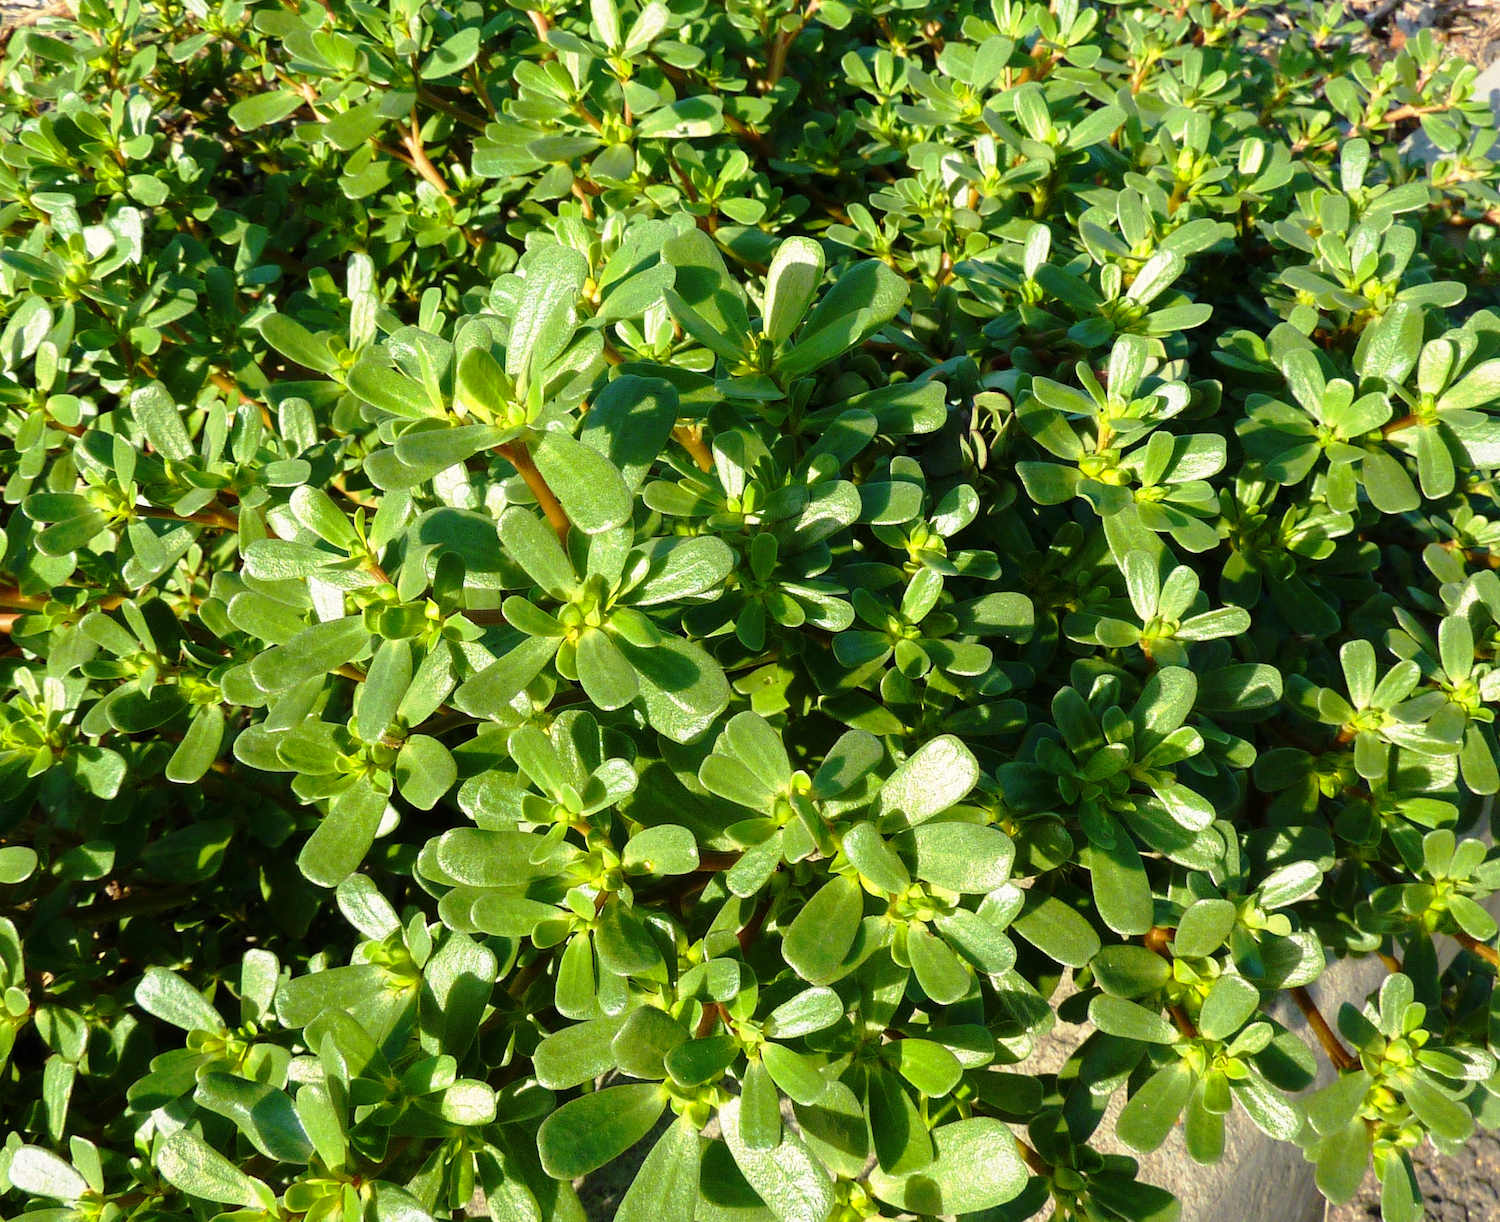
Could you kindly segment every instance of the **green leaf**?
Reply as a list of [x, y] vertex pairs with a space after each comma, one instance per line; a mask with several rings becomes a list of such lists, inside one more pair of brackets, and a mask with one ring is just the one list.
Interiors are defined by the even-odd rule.
[[537, 1147], [543, 1168], [555, 1178], [569, 1180], [582, 1176], [613, 1160], [648, 1133], [666, 1106], [666, 1096], [659, 1084], [620, 1085], [584, 1095], [562, 1105], [544, 1120], [537, 1134]]
[[1133, 1094], [1122, 1109], [1116, 1125], [1117, 1136], [1129, 1147], [1143, 1153], [1154, 1151], [1162, 1145], [1187, 1104], [1195, 1084], [1195, 1075], [1187, 1065], [1179, 1061], [1158, 1071]]
[[844, 1014], [844, 1004], [837, 993], [827, 987], [815, 987], [804, 990], [774, 1009], [768, 1017], [764, 1026], [764, 1032], [769, 1038], [792, 1039], [825, 1029], [840, 1020]]
[[1245, 1078], [1231, 1081], [1230, 1086], [1236, 1100], [1251, 1119], [1264, 1132], [1278, 1141], [1294, 1141], [1303, 1125], [1302, 1117], [1283, 1094], [1253, 1070]]
[[335, 887], [357, 869], [373, 842], [388, 803], [387, 795], [373, 784], [369, 777], [359, 777], [332, 801], [329, 812], [302, 848], [296, 861], [304, 876], [320, 886]]
[[1197, 1025], [1201, 1034], [1207, 1039], [1228, 1040], [1254, 1015], [1260, 1004], [1260, 993], [1257, 987], [1242, 977], [1224, 974], [1215, 982], [1204, 1001]]
[[1235, 905], [1229, 901], [1220, 899], [1204, 899], [1194, 903], [1183, 913], [1173, 937], [1173, 953], [1180, 958], [1193, 959], [1204, 958], [1216, 952], [1228, 938], [1236, 922], [1237, 912]]
[[797, 1103], [807, 1106], [815, 1105], [825, 1095], [827, 1083], [809, 1059], [779, 1044], [767, 1043], [762, 1045], [761, 1052], [764, 1065], [775, 1085]]
[[345, 1169], [348, 1155], [348, 1139], [340, 1111], [336, 1107], [326, 1086], [314, 1083], [304, 1085], [298, 1090], [295, 1102], [297, 1114], [322, 1163], [333, 1171]]
[[640, 694], [640, 683], [635, 671], [622, 653], [609, 633], [601, 629], [587, 628], [578, 637], [575, 664], [579, 681], [595, 707], [611, 712], [630, 704]]
[[934, 1097], [942, 1097], [950, 1093], [962, 1077], [962, 1067], [951, 1051], [936, 1042], [915, 1038], [894, 1041], [894, 1063], [897, 1071], [922, 1093]]
[[[605, 456], [619, 472], [632, 495], [638, 492], [652, 465], [665, 448], [679, 414], [679, 399], [676, 387], [664, 380], [627, 374], [615, 378], [597, 395], [580, 429], [578, 440]], [[615, 299], [616, 293], [606, 300], [605, 311]], [[652, 300], [659, 300], [659, 293], [653, 293]]]
[[642, 917], [622, 900], [618, 898], [606, 903], [595, 927], [595, 948], [602, 966], [616, 974], [626, 976], [649, 972], [661, 962], [661, 954], [646, 928]]
[[589, 272], [587, 260], [581, 252], [565, 245], [544, 245], [528, 253], [524, 287], [513, 318], [506, 350], [505, 371], [510, 378], [524, 385], [561, 354], [572, 337], [571, 314]]
[[[882, 262], [873, 259], [858, 263], [845, 272], [819, 302], [807, 319], [798, 343], [781, 363], [781, 368], [791, 376], [800, 376], [839, 354], [848, 347], [863, 341], [897, 315], [907, 298], [908, 286], [905, 279]], [[837, 338], [833, 345], [815, 343], [824, 331]]]
[[675, 1084], [683, 1088], [700, 1086], [717, 1077], [733, 1063], [741, 1051], [740, 1041], [733, 1034], [725, 1033], [685, 1041], [671, 1050], [664, 1059], [664, 1066]]
[[366, 735], [373, 738], [383, 734], [391, 724], [411, 682], [413, 668], [411, 646], [406, 640], [396, 639], [382, 642], [370, 664], [364, 683], [360, 684], [354, 698], [354, 713]]
[[156, 1166], [163, 1178], [183, 1192], [214, 1202], [239, 1205], [249, 1208], [269, 1208], [274, 1198], [265, 1185], [251, 1178], [189, 1129], [180, 1129], [165, 1139], [156, 1157]]
[[273, 313], [266, 316], [260, 324], [261, 334], [271, 346], [288, 359], [299, 365], [317, 372], [329, 373], [338, 368], [338, 363], [325, 341], [313, 335], [297, 321], [283, 314]]
[[1419, 1120], [1437, 1137], [1452, 1143], [1465, 1143], [1474, 1133], [1474, 1121], [1468, 1110], [1438, 1089], [1419, 1070], [1410, 1072], [1401, 1082], [1402, 1091], [1408, 1104]]
[[322, 131], [325, 139], [336, 148], [345, 151], [357, 148], [373, 137], [384, 125], [386, 120], [380, 99], [354, 106], [333, 118], [324, 125]]
[[178, 784], [191, 784], [201, 779], [217, 758], [223, 739], [225, 720], [223, 711], [218, 704], [200, 707], [164, 769], [166, 779]]
[[269, 1083], [253, 1082], [225, 1073], [213, 1072], [200, 1076], [194, 1098], [200, 1107], [228, 1118], [261, 1154], [276, 1161], [304, 1164], [312, 1157], [313, 1149], [290, 1097]]
[[742, 1078], [740, 1101], [740, 1122], [742, 1139], [748, 1148], [759, 1151], [772, 1149], [781, 1143], [782, 1125], [779, 1094], [763, 1062], [758, 1059], [751, 1059]]
[[558, 651], [561, 641], [558, 637], [528, 637], [461, 685], [456, 694], [458, 707], [477, 716], [491, 716], [499, 714], [542, 672]]
[[855, 729], [846, 731], [828, 752], [813, 778], [811, 793], [816, 798], [832, 797], [846, 792], [878, 766], [884, 758], [885, 750], [879, 739], [867, 731]]
[[194, 450], [180, 411], [172, 395], [160, 381], [152, 381], [132, 394], [130, 401], [130, 412], [145, 432], [153, 447], [166, 457], [179, 462], [190, 461], [194, 456]]
[[1438, 398], [1436, 405], [1438, 411], [1468, 409], [1500, 402], [1500, 360], [1490, 359], [1481, 363], [1459, 380]]
[[1100, 917], [1109, 928], [1122, 935], [1132, 936], [1144, 934], [1153, 926], [1154, 910], [1150, 885], [1140, 855], [1125, 829], [1109, 816], [1101, 816], [1101, 822], [1111, 827], [1114, 834], [1114, 842], [1106, 847], [1092, 842], [1083, 849], [1082, 860], [1090, 872], [1094, 897]]
[[1369, 1073], [1361, 1068], [1339, 1076], [1333, 1083], [1310, 1096], [1306, 1101], [1305, 1110], [1309, 1123], [1316, 1132], [1327, 1136], [1339, 1133], [1349, 1124], [1363, 1105], [1373, 1081]]
[[640, 648], [619, 637], [617, 645], [637, 674], [640, 685], [640, 697], [652, 727], [675, 743], [691, 742], [708, 728], [729, 703], [729, 687], [722, 668], [700, 645], [667, 635], [655, 648]]
[[972, 753], [955, 735], [942, 735], [927, 742], [903, 762], [882, 786], [872, 812], [877, 827], [884, 832], [900, 831], [917, 826], [962, 800], [973, 788], [979, 777], [979, 765]]
[[472, 456], [488, 450], [501, 443], [506, 435], [504, 430], [485, 424], [460, 424], [447, 427], [419, 428], [403, 433], [394, 446], [397, 458], [413, 470], [424, 473], [428, 477], [463, 463]]
[[225, 1031], [226, 1025], [219, 1013], [200, 993], [174, 972], [155, 966], [148, 968], [136, 987], [134, 1000], [148, 1014], [187, 1031], [199, 1030], [216, 1034]]
[[1132, 719], [1136, 732], [1136, 749], [1138, 756], [1149, 752], [1182, 724], [1192, 710], [1197, 694], [1197, 679], [1194, 673], [1182, 667], [1171, 666], [1158, 669], [1147, 682], [1132, 711]]
[[828, 1173], [794, 1131], [785, 1131], [781, 1144], [770, 1150], [751, 1147], [743, 1138], [741, 1126], [742, 1100], [732, 1098], [718, 1113], [724, 1138], [737, 1165], [752, 1189], [779, 1222], [825, 1222], [835, 1203], [834, 1184]]
[[1366, 451], [1361, 466], [1362, 481], [1372, 504], [1383, 514], [1398, 514], [1416, 510], [1421, 505], [1421, 497], [1407, 472], [1397, 459], [1382, 451]]
[[614, 1038], [613, 1045], [616, 1061], [621, 1071], [634, 1077], [659, 1080], [667, 1076], [664, 1061], [668, 1053], [689, 1039], [688, 1031], [664, 1011], [648, 1005], [632, 1012]]
[[1008, 835], [996, 828], [964, 823], [933, 822], [925, 824], [896, 838], [895, 844], [911, 861], [913, 871], [918, 878], [941, 888], [963, 894], [985, 894], [1008, 882], [1016, 848]]
[[698, 1130], [685, 1115], [667, 1129], [646, 1158], [615, 1214], [616, 1222], [693, 1222], [698, 1199], [702, 1144]]
[[885, 841], [870, 822], [858, 822], [845, 833], [841, 843], [842, 850], [864, 879], [889, 895], [902, 895], [911, 884], [911, 875], [898, 855]]
[[1318, 1143], [1314, 1182], [1332, 1205], [1344, 1204], [1357, 1194], [1369, 1170], [1372, 1136], [1364, 1119], [1354, 1119], [1339, 1130], [1325, 1137]]
[[394, 772], [396, 782], [402, 797], [420, 810], [432, 809], [457, 779], [457, 768], [452, 756], [444, 745], [436, 739], [425, 735], [412, 735], [405, 740], [397, 757]]
[[764, 333], [769, 340], [778, 344], [788, 339], [805, 315], [822, 280], [825, 262], [821, 245], [810, 238], [790, 237], [780, 243], [767, 271], [764, 318]]
[[503, 826], [498, 828], [454, 828], [430, 843], [428, 852], [434, 855], [444, 881], [480, 888], [500, 888], [525, 885], [535, 879], [549, 877], [558, 870], [543, 850], [544, 840], [539, 835]]
[[627, 871], [671, 875], [691, 873], [699, 867], [699, 857], [696, 839], [688, 828], [677, 825], [664, 824], [659, 826], [642, 830], [630, 839], [622, 853], [621, 864]]
[[369, 646], [370, 634], [361, 616], [354, 615], [315, 624], [305, 629], [290, 641], [259, 654], [251, 663], [251, 675], [265, 692], [282, 692], [314, 676], [329, 674], [358, 657]]
[[775, 792], [784, 791], [790, 787], [792, 779], [790, 763], [780, 737], [765, 719], [755, 712], [746, 711], [731, 718], [724, 731], [724, 742], [729, 750], [758, 777], [762, 778]]
[[711, 95], [694, 95], [658, 108], [637, 122], [637, 134], [642, 138], [688, 140], [713, 135], [723, 130], [722, 99]]
[[917, 924], [908, 928], [907, 949], [912, 968], [923, 991], [935, 1002], [941, 1005], [950, 1005], [966, 997], [973, 987], [973, 978], [955, 953], [945, 942], [929, 933], [924, 926]]
[[1156, 1011], [1148, 1009], [1134, 1002], [1108, 995], [1097, 995], [1089, 1003], [1089, 1018], [1101, 1031], [1120, 1038], [1149, 1043], [1172, 1044], [1179, 1038], [1176, 1028]]
[[1076, 968], [1085, 967], [1099, 950], [1102, 943], [1093, 927], [1075, 910], [1053, 896], [1038, 893], [1034, 890], [1027, 893], [1024, 910], [1012, 923], [1012, 928], [1022, 937], [1057, 962]]
[[932, 1162], [933, 1148], [928, 1131], [914, 1100], [898, 1079], [878, 1066], [872, 1066], [869, 1072], [869, 1105], [870, 1125], [879, 1169], [887, 1175], [898, 1176], [927, 1167]]
[[228, 113], [231, 121], [241, 132], [248, 132], [284, 120], [302, 106], [304, 101], [301, 95], [290, 90], [282, 90], [256, 93], [246, 97], [231, 106]]
[[12, 1185], [30, 1195], [50, 1198], [61, 1201], [73, 1201], [83, 1197], [89, 1190], [88, 1184], [73, 1166], [53, 1153], [38, 1147], [22, 1145], [11, 1156], [6, 1175]]
[[1381, 1222], [1419, 1222], [1425, 1215], [1422, 1195], [1408, 1154], [1404, 1150], [1387, 1157], [1380, 1167], [1382, 1189], [1381, 1198]]
[[850, 878], [838, 876], [831, 879], [807, 901], [787, 929], [782, 945], [782, 957], [802, 978], [815, 985], [827, 984], [839, 978], [842, 966], [859, 930], [863, 909], [863, 893], [858, 883]]
[[460, 30], [435, 47], [422, 66], [421, 74], [423, 78], [432, 79], [457, 76], [474, 62], [480, 50], [481, 30], [476, 26], [471, 26]]
[[551, 1090], [565, 1090], [596, 1078], [616, 1067], [617, 1060], [612, 1043], [628, 1016], [623, 1014], [595, 1019], [566, 1026], [547, 1036], [538, 1044], [533, 1056], [533, 1067], [538, 1083]]
[[620, 473], [609, 459], [597, 450], [558, 430], [549, 430], [531, 454], [538, 469], [575, 527], [588, 534], [596, 534], [615, 527], [630, 519], [634, 498]]
[[1167, 959], [1141, 946], [1130, 944], [1120, 944], [1103, 948], [1093, 958], [1090, 965], [1096, 981], [1103, 990], [1112, 996], [1133, 1000], [1154, 992], [1164, 986], [1171, 976], [1171, 965]]
[[38, 856], [35, 850], [27, 846], [15, 845], [0, 848], [0, 884], [14, 885], [24, 881], [35, 871], [38, 863]]
[[1021, 1160], [1014, 1136], [1005, 1124], [989, 1117], [976, 1117], [936, 1127], [931, 1133], [935, 1153], [930, 1165], [901, 1177], [886, 1176], [878, 1167], [870, 1173], [870, 1184], [876, 1196], [899, 1210], [926, 1215], [966, 1214], [994, 1208], [1019, 1196], [1030, 1176]]

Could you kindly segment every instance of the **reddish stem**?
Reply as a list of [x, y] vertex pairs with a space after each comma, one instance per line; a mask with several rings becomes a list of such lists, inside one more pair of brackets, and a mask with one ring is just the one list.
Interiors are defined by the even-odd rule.
[[1290, 989], [1292, 997], [1304, 1015], [1334, 1067], [1341, 1072], [1356, 1068], [1360, 1062], [1342, 1044], [1327, 1022], [1307, 989], [1301, 986]]
[[560, 539], [566, 540], [571, 524], [564, 510], [536, 467], [529, 450], [524, 442], [518, 441], [499, 446], [497, 451], [517, 469]]

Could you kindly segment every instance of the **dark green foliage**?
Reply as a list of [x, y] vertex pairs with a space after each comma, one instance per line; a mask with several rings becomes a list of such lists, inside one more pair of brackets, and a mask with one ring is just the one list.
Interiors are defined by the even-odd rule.
[[[1304, 1150], [1330, 1200], [1352, 1197], [1373, 1161], [1389, 1222], [1421, 1216], [1409, 1150], [1426, 1138], [1448, 1152], [1500, 1117], [1490, 800], [1500, 787], [1492, 720], [1500, 697], [1500, 310], [1492, 115], [1429, 31], [1374, 63], [1339, 5], [1262, 5], [683, 0], [543, 6], [88, 0], [10, 35], [0, 74], [0, 688], [0, 1191], [34, 1222], [199, 1219], [413, 1222], [459, 1214], [480, 1191], [495, 1222], [583, 1222], [572, 1182], [657, 1132], [621, 1222], [843, 1222], [905, 1214], [1132, 1222], [1176, 1218], [1177, 1202], [1096, 1143], [1112, 1096], [1126, 1096], [1113, 1136], [1146, 1153], [1180, 1129], [1193, 1159], [1218, 1160], [1230, 1111]], [[1380, 955], [1393, 972], [1370, 1003], [1331, 1015], [1316, 1049], [1270, 1015], [1339, 957]], [[1057, 1073], [1026, 1072], [1057, 1017], [1094, 1028]], [[1419, 127], [1441, 156], [1428, 167], [1400, 149]], [[1314, 1094], [1319, 1056], [1340, 1073]]]

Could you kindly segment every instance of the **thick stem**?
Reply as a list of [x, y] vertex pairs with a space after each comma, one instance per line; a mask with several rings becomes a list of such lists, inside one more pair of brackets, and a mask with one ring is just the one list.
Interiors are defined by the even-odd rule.
[[486, 609], [466, 609], [460, 612], [463, 617], [480, 626], [499, 625], [507, 622], [502, 610], [498, 608], [488, 608]]
[[545, 14], [537, 10], [527, 10], [526, 15], [531, 22], [538, 38], [545, 42], [550, 28], [550, 21]]
[[539, 953], [535, 959], [520, 969], [506, 990], [511, 997], [518, 999], [524, 995], [534, 981], [542, 974], [550, 957], [550, 952]]
[[1329, 1059], [1336, 1069], [1343, 1072], [1359, 1066], [1359, 1060], [1345, 1049], [1306, 988], [1299, 986], [1290, 990], [1293, 999], [1306, 1018]]
[[763, 86], [764, 91], [769, 91], [779, 80], [785, 72], [787, 58], [790, 48], [805, 27], [807, 22], [816, 12], [820, 6], [821, 0], [810, 0], [796, 28], [779, 32], [773, 40], [768, 60], [768, 66]]
[[159, 912], [193, 903], [199, 898], [199, 889], [191, 885], [152, 893], [142, 893], [72, 911], [69, 917], [73, 924], [86, 928], [102, 925], [136, 916]]
[[1456, 941], [1467, 950], [1482, 959], [1493, 967], [1500, 967], [1500, 956], [1495, 948], [1474, 938], [1465, 932], [1459, 931], [1454, 936]]
[[1039, 1153], [1026, 1142], [1017, 1136], [1015, 1140], [1022, 1159], [1033, 1174], [1044, 1177], [1050, 1176], [1053, 1170], [1052, 1166], [1044, 1161]]
[[143, 507], [134, 511], [142, 517], [184, 522], [224, 529], [237, 531], [239, 526], [237, 518], [221, 510], [206, 508], [192, 515], [181, 515], [168, 510]]
[[587, 190], [585, 184], [579, 180], [575, 179], [571, 187], [571, 193], [580, 203], [582, 216], [586, 220], [594, 220], [594, 210], [590, 197], [592, 193]]
[[481, 132], [485, 130], [488, 121], [470, 113], [442, 98], [427, 87], [423, 86], [418, 89], [418, 97], [424, 102], [459, 122]]
[[[1144, 947], [1170, 962], [1173, 957], [1168, 944], [1174, 932], [1170, 927], [1153, 926], [1142, 936]], [[1169, 1014], [1183, 1036], [1189, 1039], [1196, 1039], [1199, 1035], [1197, 1028], [1184, 1008], [1178, 1004], [1172, 1004], [1167, 1007]]]
[[1184, 1008], [1178, 1004], [1168, 1005], [1168, 1011], [1174, 1022], [1183, 1036], [1188, 1039], [1195, 1039], [1199, 1037], [1199, 1032]]
[[768, 894], [758, 904], [750, 920], [739, 932], [737, 936], [742, 954], [747, 954], [764, 927], [772, 902], [772, 897]]
[[416, 164], [407, 152], [373, 138], [371, 138], [370, 144], [378, 151], [405, 165], [410, 169], [416, 171]]
[[700, 427], [696, 426], [679, 424], [672, 430], [672, 436], [692, 457], [700, 469], [706, 473], [714, 470], [715, 463], [712, 453], [703, 440]]
[[499, 446], [497, 451], [515, 467], [522, 477], [560, 539], [566, 540], [571, 524], [565, 512], [533, 461], [528, 448], [524, 442], [518, 441]]
[[256, 408], [261, 413], [263, 424], [274, 432], [275, 424], [266, 405], [245, 395], [231, 377], [219, 371], [213, 371], [210, 375], [211, 383], [227, 397], [233, 394], [239, 395], [240, 401], [248, 406]]
[[774, 150], [764, 136], [750, 128], [740, 120], [725, 113], [724, 122], [729, 131], [763, 157], [768, 158], [774, 156]]
[[416, 171], [440, 193], [451, 207], [455, 201], [443, 176], [427, 155], [421, 134], [421, 124], [415, 103], [411, 111], [410, 130], [404, 139]]
[[432, 717], [415, 728], [413, 732], [435, 737], [454, 729], [478, 723], [478, 719], [460, 712], [451, 712]]

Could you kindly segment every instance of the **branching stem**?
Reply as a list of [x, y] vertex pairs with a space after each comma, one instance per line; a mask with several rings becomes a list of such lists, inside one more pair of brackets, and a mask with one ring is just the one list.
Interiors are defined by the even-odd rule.
[[1358, 1066], [1359, 1060], [1345, 1048], [1324, 1017], [1311, 995], [1305, 987], [1298, 986], [1290, 990], [1291, 995], [1313, 1030], [1330, 1061], [1338, 1071], [1344, 1072]]
[[566, 540], [571, 524], [565, 512], [543, 477], [536, 467], [526, 443], [521, 440], [498, 446], [498, 452], [516, 468], [561, 540]]
[[704, 473], [713, 472], [715, 464], [712, 452], [702, 439], [701, 427], [694, 425], [679, 424], [672, 430], [672, 436], [689, 454]]
[[1500, 967], [1500, 956], [1497, 952], [1496, 948], [1478, 940], [1463, 931], [1459, 931], [1454, 936], [1456, 941], [1467, 950], [1483, 960], [1492, 967]]

